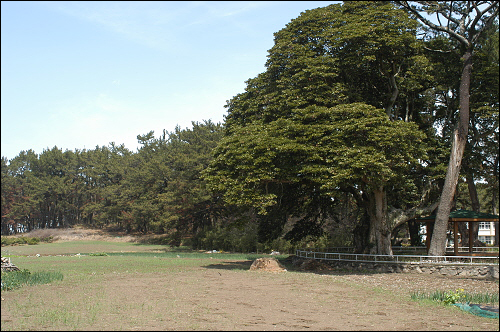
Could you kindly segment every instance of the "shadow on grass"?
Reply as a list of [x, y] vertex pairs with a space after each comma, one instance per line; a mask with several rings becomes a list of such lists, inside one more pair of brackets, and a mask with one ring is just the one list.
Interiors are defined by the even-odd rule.
[[240, 261], [236, 262], [232, 261], [234, 262], [224, 262], [216, 264], [211, 264], [203, 266], [203, 268], [210, 269], [232, 270], [249, 270], [249, 269], [253, 262], [251, 261]]
[[[204, 268], [211, 269], [234, 270], [249, 270], [254, 260], [261, 257], [261, 256], [256, 255], [256, 258], [252, 257], [255, 255], [247, 255], [248, 260], [236, 261], [227, 261], [215, 264], [205, 265]], [[278, 258], [277, 260], [283, 265], [284, 265], [287, 270], [294, 270], [290, 260], [287, 258]]]
[[134, 246], [139, 246], [137, 247], [144, 246], [142, 247], [153, 246], [162, 246], [162, 248], [155, 248], [149, 250], [151, 251], [160, 251], [172, 253], [177, 252], [199, 252], [188, 247], [172, 247], [167, 245], [159, 244], [139, 243], [133, 243]]

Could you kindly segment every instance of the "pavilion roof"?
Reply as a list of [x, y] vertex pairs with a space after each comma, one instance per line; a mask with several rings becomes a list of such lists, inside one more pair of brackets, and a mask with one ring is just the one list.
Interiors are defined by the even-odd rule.
[[[466, 210], [457, 210], [450, 212], [449, 221], [461, 221], [465, 222], [474, 221], [499, 221], [499, 216], [491, 214]], [[425, 217], [417, 218], [416, 217], [415, 221], [434, 221], [436, 217], [436, 214]]]

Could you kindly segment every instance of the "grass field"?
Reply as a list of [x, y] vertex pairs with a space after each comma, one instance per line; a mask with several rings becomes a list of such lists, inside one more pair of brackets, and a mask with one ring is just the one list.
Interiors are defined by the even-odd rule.
[[27, 286], [11, 291], [2, 291], [2, 331], [13, 330], [307, 330], [429, 330], [498, 330], [498, 321], [474, 316], [453, 308], [432, 304], [419, 304], [411, 300], [409, 291], [402, 293], [390, 291], [370, 282], [388, 277], [387, 282], [393, 284], [405, 276], [330, 274], [296, 271], [289, 265], [289, 272], [273, 273], [248, 271], [252, 261], [261, 255], [195, 252], [187, 250], [173, 250], [165, 246], [103, 241], [69, 241], [17, 246], [2, 247], [2, 256], [9, 256], [18, 267], [32, 272], [41, 271], [61, 272], [65, 278], [47, 284]]

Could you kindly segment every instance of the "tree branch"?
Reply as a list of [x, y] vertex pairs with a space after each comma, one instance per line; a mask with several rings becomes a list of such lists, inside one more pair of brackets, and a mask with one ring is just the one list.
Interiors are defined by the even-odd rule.
[[[409, 4], [408, 1], [395, 1], [397, 3], [405, 8], [415, 15], [422, 23], [435, 30], [444, 32], [456, 39], [463, 44], [468, 48], [471, 45], [468, 39], [463, 36], [449, 28], [449, 25], [445, 27], [441, 25], [437, 25], [433, 23], [427, 19], [422, 16], [417, 8]], [[446, 17], [442, 12], [438, 12], [445, 17]], [[448, 23], [450, 20], [448, 18]]]

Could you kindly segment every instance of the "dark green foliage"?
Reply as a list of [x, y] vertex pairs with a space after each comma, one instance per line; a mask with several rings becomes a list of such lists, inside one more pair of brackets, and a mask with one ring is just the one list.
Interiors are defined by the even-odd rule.
[[[70, 227], [79, 224], [95, 227], [165, 235], [154, 239], [159, 243], [179, 246], [190, 242], [195, 248], [245, 252], [277, 250], [286, 252], [294, 246], [351, 245], [359, 252], [370, 250], [381, 251], [381, 237], [390, 242], [390, 233], [408, 219], [398, 217], [415, 207], [426, 207], [438, 200], [445, 173], [451, 141], [450, 137], [458, 112], [461, 49], [457, 43], [438, 35], [423, 40], [417, 33], [421, 29], [416, 20], [389, 1], [351, 1], [306, 11], [275, 33], [275, 42], [269, 53], [265, 72], [248, 80], [245, 91], [228, 100], [225, 126], [206, 121], [156, 137], [153, 131], [136, 136], [142, 147], [135, 153], [115, 143], [89, 150], [63, 151], [55, 147], [36, 154], [32, 150], [24, 151], [10, 161], [2, 157], [1, 180], [1, 234], [16, 232], [19, 224], [27, 231], [42, 228]], [[475, 180], [482, 179], [487, 182], [478, 186], [483, 209], [490, 211], [498, 205], [498, 25], [494, 25], [482, 38], [477, 46], [471, 89], [471, 130], [463, 164], [464, 174]], [[469, 198], [465, 189], [456, 196], [457, 203], [467, 207]], [[412, 243], [419, 243], [418, 234], [412, 228]]]
[[223, 126], [206, 121], [202, 123], [193, 123], [193, 128], [182, 130], [178, 128], [172, 133], [163, 133], [163, 137], [155, 138], [153, 132], [137, 137], [144, 146], [135, 154], [123, 147], [112, 143], [107, 147], [97, 147], [93, 150], [63, 152], [56, 147], [37, 155], [31, 151], [24, 152], [9, 162], [2, 157], [2, 234], [9, 235], [20, 223], [26, 231], [42, 228], [66, 227], [78, 224], [99, 227], [112, 226], [130, 231], [163, 233], [176, 232], [182, 237], [196, 231], [198, 227], [210, 226], [222, 209], [200, 179], [200, 172], [207, 166], [211, 156], [211, 151], [220, 138]]
[[19, 244], [23, 244], [34, 245], [38, 244], [42, 240], [44, 241], [42, 242], [50, 242], [52, 241], [52, 237], [41, 239], [36, 237], [27, 237], [23, 236], [14, 238], [10, 237], [2, 236], [1, 239], [1, 245], [3, 246]]
[[197, 234], [193, 244], [194, 248], [222, 251], [239, 252], [247, 253], [252, 252], [256, 252], [258, 244], [257, 237], [257, 225], [254, 223], [250, 223], [242, 227], [232, 226], [226, 227], [206, 228]]
[[237, 205], [252, 205], [262, 209], [276, 203], [281, 184], [304, 185], [334, 195], [334, 191], [340, 186], [352, 186], [367, 183], [373, 187], [390, 182], [404, 183], [403, 174], [424, 154], [423, 146], [418, 144], [425, 138], [412, 123], [389, 121], [383, 112], [365, 104], [350, 104], [328, 108], [311, 106], [304, 110], [297, 110], [294, 118], [276, 120], [268, 124], [253, 124], [242, 127], [234, 128], [232, 134], [225, 137], [215, 151], [216, 157], [211, 165], [204, 174], [214, 190], [225, 191], [227, 202]]

